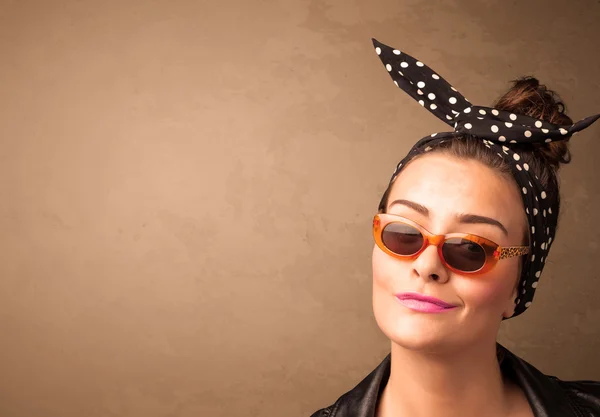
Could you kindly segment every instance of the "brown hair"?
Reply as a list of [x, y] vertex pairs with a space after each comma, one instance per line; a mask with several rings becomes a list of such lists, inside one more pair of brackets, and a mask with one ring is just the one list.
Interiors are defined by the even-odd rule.
[[[555, 124], [562, 125], [573, 124], [572, 120], [565, 114], [565, 106], [556, 93], [540, 83], [536, 78], [527, 76], [512, 81], [513, 85], [507, 92], [494, 103], [493, 108], [540, 119]], [[560, 198], [557, 174], [560, 164], [569, 163], [571, 158], [566, 140], [540, 144], [510, 144], [521, 156], [522, 162], [528, 164], [531, 170], [536, 174], [545, 190], [551, 206], [556, 204], [558, 216]], [[437, 146], [430, 152], [440, 152], [463, 159], [474, 159], [495, 170], [502, 175], [512, 179], [511, 169], [503, 159], [497, 157], [496, 153], [485, 146], [481, 140], [470, 135], [464, 134]], [[394, 183], [390, 182], [379, 204], [379, 212], [385, 212], [387, 207], [389, 194]]]

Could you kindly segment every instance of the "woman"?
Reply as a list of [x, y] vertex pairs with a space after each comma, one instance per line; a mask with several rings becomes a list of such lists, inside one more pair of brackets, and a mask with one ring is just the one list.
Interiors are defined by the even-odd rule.
[[395, 84], [437, 117], [455, 128], [453, 132], [435, 133], [420, 140], [398, 165], [384, 194], [373, 222], [373, 310], [378, 325], [391, 342], [391, 352], [378, 367], [359, 384], [328, 407], [315, 412], [312, 417], [549, 416], [600, 416], [600, 383], [592, 381], [564, 381], [543, 374], [495, 342], [501, 321], [519, 315], [530, 306], [556, 231], [560, 202], [556, 173], [561, 163], [569, 162], [568, 139], [575, 133], [591, 125], [600, 115], [592, 116], [575, 123], [565, 114], [563, 105], [533, 77], [522, 78], [492, 107], [474, 106], [446, 81], [423, 63], [373, 39], [375, 49]]

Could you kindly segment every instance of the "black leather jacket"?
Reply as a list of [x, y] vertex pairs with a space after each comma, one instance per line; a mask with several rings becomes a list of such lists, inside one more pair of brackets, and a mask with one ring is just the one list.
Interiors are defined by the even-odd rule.
[[[530, 364], [513, 354], [501, 345], [497, 344], [498, 354], [501, 359], [501, 369], [503, 373], [514, 380], [523, 390], [536, 417], [600, 417], [600, 381], [564, 381], [552, 376], [545, 375]], [[373, 417], [375, 412], [379, 397], [389, 377], [391, 360], [389, 354], [379, 366], [354, 388], [339, 398], [335, 403], [328, 407], [317, 411], [310, 417]]]

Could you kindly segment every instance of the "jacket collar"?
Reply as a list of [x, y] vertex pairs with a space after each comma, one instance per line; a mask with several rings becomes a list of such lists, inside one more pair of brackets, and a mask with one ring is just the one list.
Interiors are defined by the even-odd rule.
[[[501, 365], [502, 372], [514, 380], [523, 390], [536, 417], [579, 417], [572, 408], [571, 402], [554, 377], [546, 376], [530, 364], [512, 353], [501, 345], [497, 343], [498, 356], [504, 356]], [[353, 389], [342, 396], [335, 404], [330, 417], [374, 417], [378, 399], [390, 376], [391, 362], [391, 357], [389, 353], [384, 360], [364, 379]]]
[[580, 417], [574, 410], [573, 406], [565, 391], [560, 386], [556, 378], [545, 375], [528, 362], [520, 358], [499, 344], [496, 345], [499, 353], [504, 354], [504, 359], [501, 364], [502, 371], [511, 378], [522, 388], [536, 417]]

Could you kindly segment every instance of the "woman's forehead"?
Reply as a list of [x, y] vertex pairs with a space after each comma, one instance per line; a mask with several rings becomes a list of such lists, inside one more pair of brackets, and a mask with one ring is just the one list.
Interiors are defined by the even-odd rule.
[[432, 216], [438, 215], [443, 216], [451, 214], [462, 214], [466, 213], [486, 216], [501, 217], [507, 222], [516, 219], [521, 219], [523, 215], [523, 205], [516, 186], [509, 178], [477, 161], [469, 159], [461, 159], [443, 154], [432, 153], [418, 158], [410, 162], [399, 174], [390, 192], [387, 206], [397, 199], [406, 199], [427, 207]]

